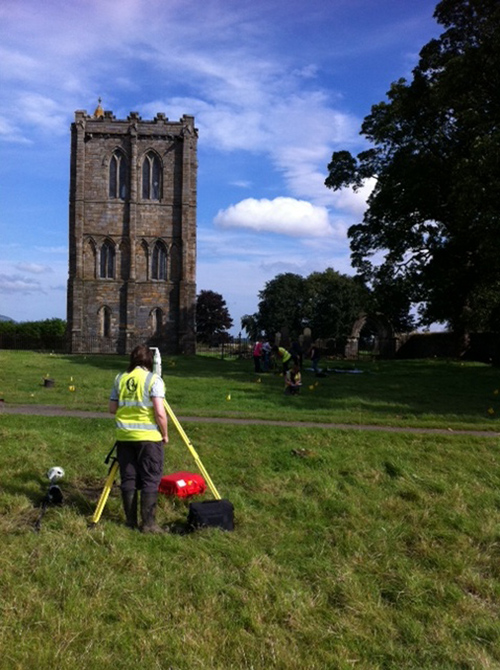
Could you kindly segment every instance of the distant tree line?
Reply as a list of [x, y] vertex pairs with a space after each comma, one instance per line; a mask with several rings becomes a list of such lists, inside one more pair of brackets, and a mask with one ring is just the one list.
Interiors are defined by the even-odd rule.
[[0, 321], [0, 348], [7, 349], [35, 349], [64, 351], [66, 344], [65, 340], [66, 326], [66, 321], [56, 318], [39, 321], [16, 322], [12, 321]]
[[353, 324], [362, 313], [382, 313], [391, 320], [396, 330], [405, 331], [411, 330], [413, 326], [413, 319], [409, 311], [410, 304], [402, 292], [395, 294], [387, 289], [383, 290], [370, 290], [361, 278], [348, 276], [329, 268], [322, 272], [314, 272], [306, 277], [292, 273], [284, 273], [267, 282], [259, 294], [258, 311], [251, 315], [245, 315], [241, 320], [241, 325], [252, 339], [264, 336], [272, 338], [285, 327], [292, 338], [297, 338], [305, 328], [310, 328], [313, 338], [340, 340], [347, 338], [351, 332]]

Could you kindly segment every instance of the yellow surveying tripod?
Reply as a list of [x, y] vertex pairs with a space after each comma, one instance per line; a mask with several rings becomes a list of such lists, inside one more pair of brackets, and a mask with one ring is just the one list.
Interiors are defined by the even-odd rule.
[[[165, 399], [164, 401], [165, 408], [167, 413], [180, 435], [194, 459], [200, 471], [212, 493], [215, 499], [220, 500], [221, 498], [210, 477], [193, 446], [173, 411]], [[113, 455], [116, 445], [116, 443], [105, 459], [106, 465], [111, 459], [111, 464], [105, 484], [99, 500], [92, 518], [92, 524], [97, 524], [99, 521], [107, 501], [119, 467], [117, 457]]]

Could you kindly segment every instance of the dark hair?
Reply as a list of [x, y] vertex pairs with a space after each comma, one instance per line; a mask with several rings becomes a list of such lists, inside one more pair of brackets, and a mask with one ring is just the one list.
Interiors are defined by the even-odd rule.
[[154, 370], [153, 369], [153, 356], [151, 351], [149, 347], [143, 344], [141, 344], [134, 348], [130, 355], [130, 361], [126, 372], [132, 372], [135, 367], [139, 366], [144, 367], [150, 371]]

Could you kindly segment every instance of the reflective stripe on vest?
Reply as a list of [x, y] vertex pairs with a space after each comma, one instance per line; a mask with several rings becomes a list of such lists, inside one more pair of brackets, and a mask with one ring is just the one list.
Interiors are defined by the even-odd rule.
[[157, 425], [152, 402], [149, 396], [150, 389], [157, 376], [152, 372], [148, 372], [138, 367], [129, 373], [121, 373], [115, 381], [118, 388], [118, 407], [116, 415], [116, 439], [124, 441], [137, 441], [141, 440], [156, 441], [161, 441], [162, 437]]

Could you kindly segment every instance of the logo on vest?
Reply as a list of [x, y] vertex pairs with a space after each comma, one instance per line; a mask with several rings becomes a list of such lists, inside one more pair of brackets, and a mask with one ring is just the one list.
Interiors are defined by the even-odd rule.
[[127, 380], [126, 385], [128, 391], [133, 394], [136, 391], [137, 387], [137, 382], [135, 379], [131, 378]]

